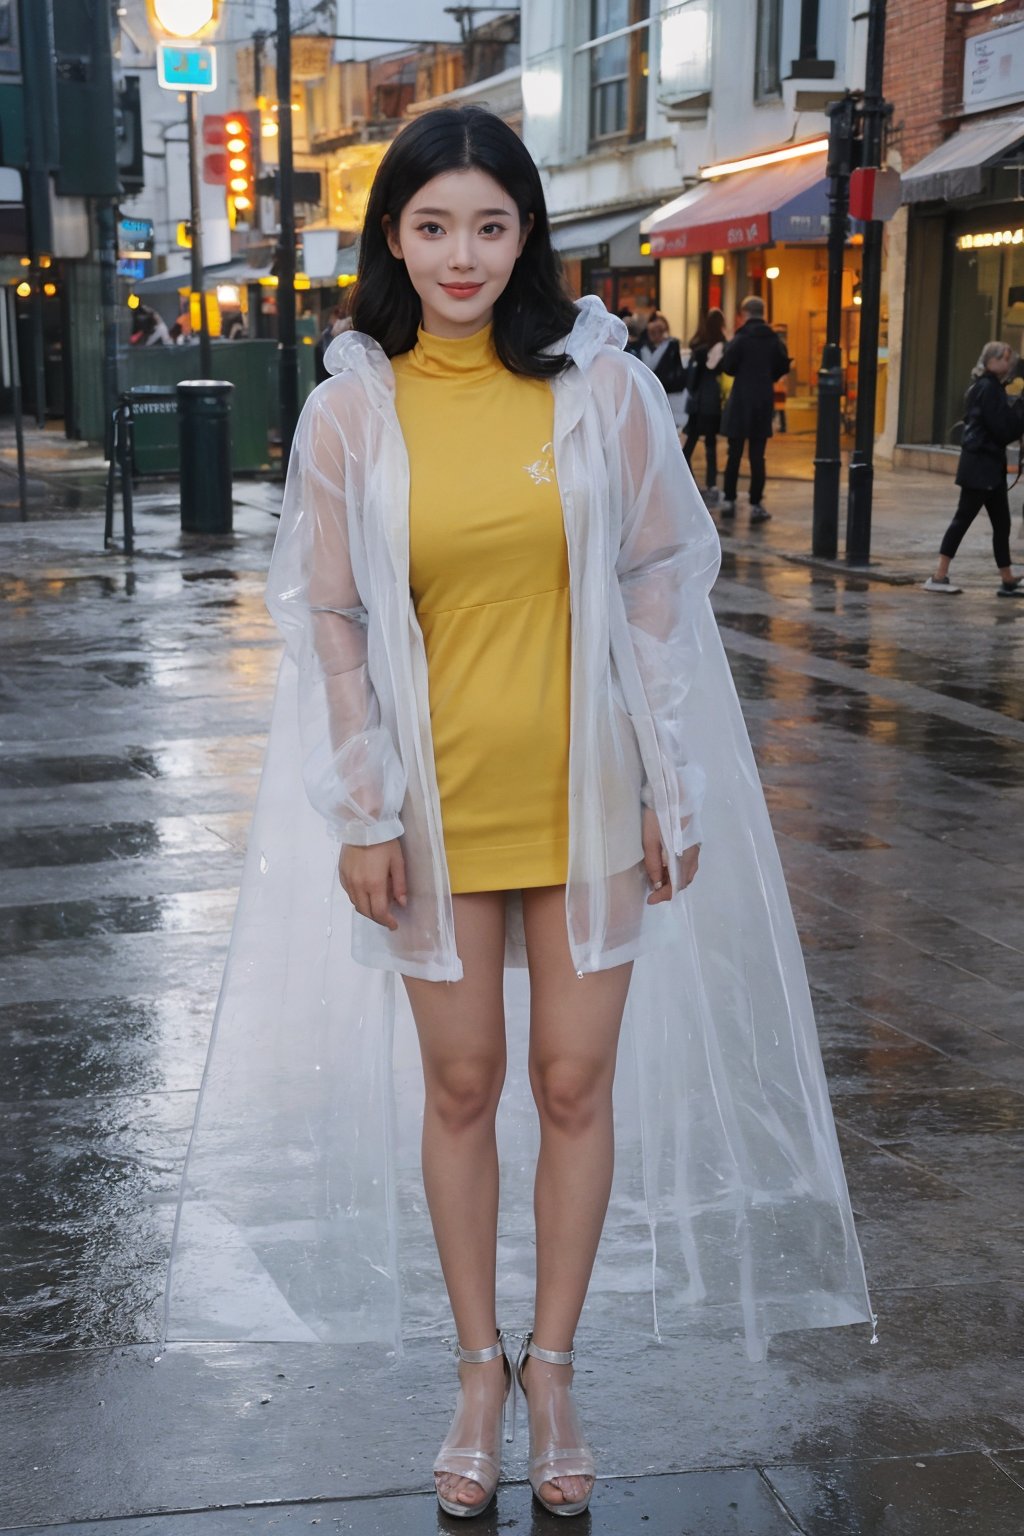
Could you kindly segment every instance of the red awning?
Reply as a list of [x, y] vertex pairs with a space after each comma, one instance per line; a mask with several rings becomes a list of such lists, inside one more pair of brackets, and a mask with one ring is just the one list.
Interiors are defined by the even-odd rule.
[[772, 214], [810, 190], [825, 177], [826, 154], [818, 153], [744, 172], [739, 172], [695, 187], [655, 214], [646, 227], [653, 257], [685, 256], [720, 250], [752, 248], [772, 243]]

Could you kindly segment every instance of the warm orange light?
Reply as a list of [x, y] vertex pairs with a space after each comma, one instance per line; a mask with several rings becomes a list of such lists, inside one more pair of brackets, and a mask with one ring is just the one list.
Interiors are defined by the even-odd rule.
[[249, 197], [240, 194], [233, 199], [236, 210], [247, 210], [252, 206]]
[[49, 297], [55, 296], [57, 292], [56, 284], [49, 282], [44, 285], [44, 294]]
[[244, 138], [236, 136], [228, 140], [226, 146], [229, 152], [233, 154], [238, 154], [245, 150], [247, 146]]
[[32, 291], [31, 286], [28, 282], [22, 282], [17, 286], [16, 291], [17, 295], [22, 298], [26, 298], [30, 296]]
[[232, 178], [229, 185], [232, 191], [238, 193], [245, 193], [248, 189], [249, 183], [247, 178], [243, 176], [237, 176]]
[[245, 124], [237, 118], [231, 117], [225, 124], [225, 130], [228, 134], [237, 135], [244, 133]]

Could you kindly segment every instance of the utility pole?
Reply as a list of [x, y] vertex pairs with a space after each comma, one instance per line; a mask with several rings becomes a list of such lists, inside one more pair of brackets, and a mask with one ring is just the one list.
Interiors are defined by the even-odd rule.
[[[846, 545], [846, 559], [849, 564], [865, 565], [869, 562], [874, 469], [873, 464], [881, 294], [883, 223], [873, 218], [866, 223], [862, 253], [861, 303], [855, 445], [849, 469]], [[884, 126], [888, 112], [883, 93], [886, 0], [870, 0], [863, 118], [862, 163], [865, 168], [881, 168]]]
[[118, 400], [118, 303], [116, 269], [118, 246], [118, 203], [114, 198], [97, 198], [95, 202], [103, 327], [103, 376], [104, 448], [106, 458], [112, 461], [114, 415]]
[[277, 309], [279, 352], [279, 401], [282, 472], [286, 474], [298, 416], [298, 369], [295, 290], [295, 237], [293, 131], [291, 93], [290, 0], [276, 0], [276, 71], [278, 106], [278, 146], [279, 237], [277, 251]]
[[854, 99], [849, 92], [842, 99], [829, 104], [830, 129], [827, 171], [829, 181], [828, 287], [827, 292], [826, 337], [818, 380], [818, 411], [814, 473], [812, 536], [812, 554], [819, 558], [836, 559], [838, 548], [838, 519], [841, 461], [840, 405], [843, 388], [841, 333], [843, 266], [848, 222], [849, 188], [853, 149]]
[[200, 315], [199, 343], [200, 347], [200, 377], [210, 379], [212, 372], [211, 345], [206, 299], [203, 286], [204, 276], [203, 241], [198, 134], [199, 116], [199, 100], [197, 91], [190, 89], [187, 93], [191, 239], [191, 267], [190, 284], [192, 295], [198, 295]]

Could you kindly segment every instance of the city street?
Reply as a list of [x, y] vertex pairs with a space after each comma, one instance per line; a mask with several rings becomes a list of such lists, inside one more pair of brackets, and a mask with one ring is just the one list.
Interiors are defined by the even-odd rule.
[[[438, 1512], [429, 1469], [451, 1414], [456, 1373], [440, 1340], [416, 1341], [397, 1363], [371, 1347], [256, 1344], [176, 1345], [156, 1359], [170, 1230], [229, 930], [280, 648], [261, 599], [279, 489], [239, 480], [233, 538], [182, 540], [174, 485], [146, 486], [138, 498], [135, 559], [104, 551], [97, 458], [31, 458], [31, 519], [18, 522], [7, 439], [0, 446], [0, 987], [4, 1002], [0, 1160], [0, 1410], [7, 1430], [0, 1476], [0, 1528], [134, 1536], [228, 1536], [319, 1528], [355, 1536], [415, 1536], [460, 1528]], [[919, 589], [954, 501], [951, 480], [880, 469], [872, 572], [808, 563], [810, 486], [805, 478], [769, 481], [770, 524], [750, 530], [742, 501], [713, 598], [766, 788], [808, 961], [827, 1071], [878, 1319], [878, 1343], [862, 1328], [778, 1336], [763, 1366], [748, 1362], [741, 1342], [643, 1344], [582, 1324], [576, 1392], [601, 1473], [590, 1514], [567, 1527], [607, 1536], [1018, 1536], [1024, 1526], [1024, 1401], [1021, 1384], [1024, 1133], [1024, 601], [999, 601], [984, 514], [954, 567], [965, 594], [935, 599]], [[564, 1527], [531, 1505], [522, 1427], [494, 1508], [472, 1530], [540, 1532]], [[1013, 494], [1015, 558], [1024, 559], [1020, 488]]]

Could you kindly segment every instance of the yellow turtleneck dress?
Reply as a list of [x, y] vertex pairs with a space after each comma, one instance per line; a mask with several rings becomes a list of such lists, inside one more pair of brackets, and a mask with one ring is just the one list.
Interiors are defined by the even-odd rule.
[[416, 347], [394, 359], [397, 413], [410, 459], [410, 584], [426, 647], [434, 753], [452, 893], [525, 888], [566, 882], [568, 846], [568, 771], [571, 638], [568, 557], [553, 457], [553, 395], [547, 382], [511, 374], [497, 359], [490, 325], [469, 338], [447, 339], [419, 330]]

